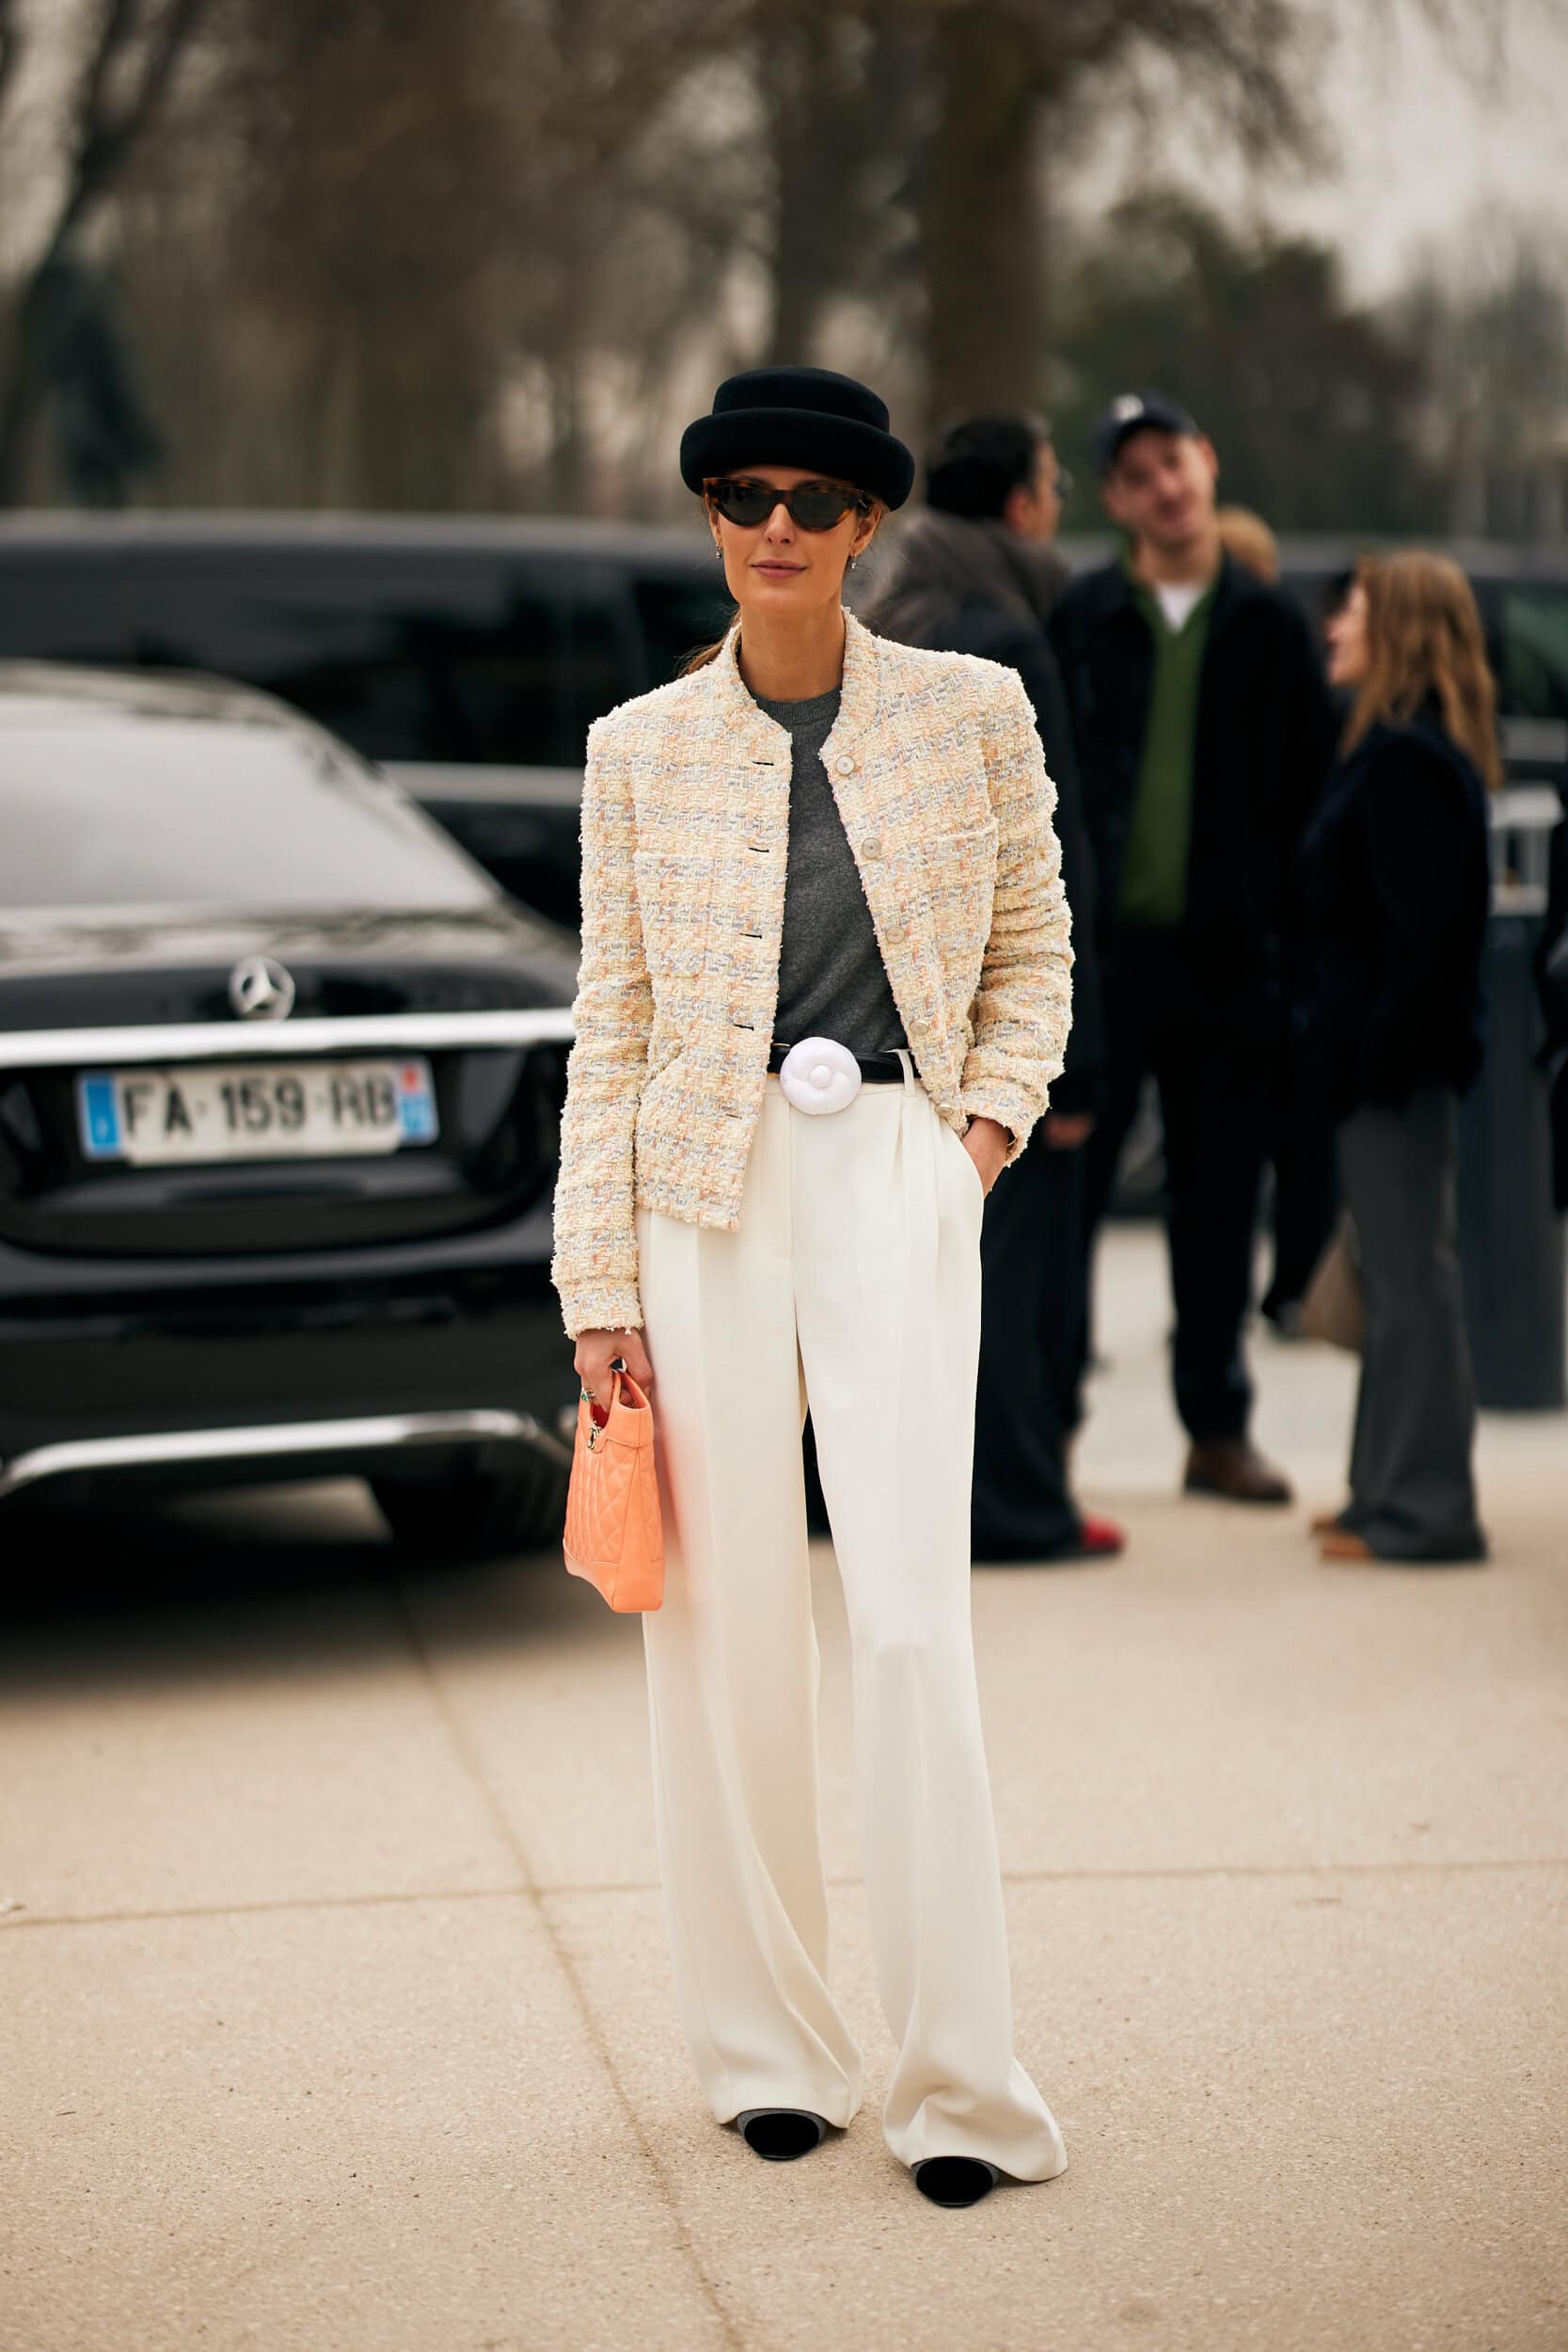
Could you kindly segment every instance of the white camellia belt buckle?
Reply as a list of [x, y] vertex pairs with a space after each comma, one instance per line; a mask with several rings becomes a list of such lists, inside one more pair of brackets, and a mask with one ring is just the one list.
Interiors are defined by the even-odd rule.
[[792, 1106], [810, 1116], [834, 1114], [848, 1106], [860, 1090], [863, 1077], [855, 1056], [840, 1043], [829, 1038], [816, 1037], [798, 1041], [786, 1054], [778, 1073], [782, 1090]]

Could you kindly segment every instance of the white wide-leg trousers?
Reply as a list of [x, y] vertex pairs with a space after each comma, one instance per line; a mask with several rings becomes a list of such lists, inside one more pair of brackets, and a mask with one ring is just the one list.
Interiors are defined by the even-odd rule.
[[665, 1601], [645, 1618], [658, 1848], [680, 2011], [705, 2093], [718, 2121], [760, 2106], [807, 2108], [843, 2127], [862, 2100], [862, 2058], [827, 1988], [828, 1919], [819, 1833], [816, 1717], [819, 1661], [811, 1605], [800, 1440], [809, 1402], [851, 1634], [861, 1839], [880, 1998], [899, 2053], [882, 2115], [888, 2145], [906, 2165], [947, 2153], [986, 2159], [1021, 2180], [1052, 2178], [1067, 2162], [1056, 2122], [1013, 2053], [1011, 2001], [1000, 1875], [974, 1673], [970, 1617], [969, 1520], [980, 1293], [981, 1181], [966, 1151], [935, 1112], [906, 1057], [904, 1087], [865, 1086], [842, 1113], [807, 1117], [769, 1079], [749, 1162], [737, 1232], [705, 1230], [639, 1211], [641, 1289], [651, 1360], [667, 1546]]

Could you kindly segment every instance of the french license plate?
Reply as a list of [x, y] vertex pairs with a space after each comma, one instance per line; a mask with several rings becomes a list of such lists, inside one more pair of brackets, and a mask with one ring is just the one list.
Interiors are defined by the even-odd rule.
[[164, 1068], [143, 1067], [84, 1073], [76, 1081], [83, 1150], [88, 1159], [147, 1165], [381, 1154], [436, 1139], [437, 1117], [428, 1060], [415, 1057], [393, 1060]]

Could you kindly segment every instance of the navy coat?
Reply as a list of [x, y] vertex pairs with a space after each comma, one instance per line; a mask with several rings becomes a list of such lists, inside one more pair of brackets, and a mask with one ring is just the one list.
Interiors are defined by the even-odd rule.
[[1465, 1093], [1480, 1073], [1485, 1037], [1481, 969], [1491, 893], [1487, 793], [1478, 770], [1449, 736], [1433, 705], [1405, 723], [1372, 726], [1339, 768], [1304, 843], [1301, 880], [1303, 943], [1301, 983], [1294, 1013], [1299, 1070], [1338, 1118], [1366, 1104], [1399, 1105], [1418, 1089], [1440, 1084]]
[[1059, 673], [1048, 638], [1041, 629], [998, 604], [978, 596], [963, 601], [920, 640], [930, 648], [976, 655], [1012, 667], [1019, 674], [1033, 707], [1048, 771], [1057, 789], [1054, 825], [1061, 850], [1063, 882], [1072, 918], [1073, 1011], [1063, 1073], [1050, 1091], [1052, 1109], [1066, 1113], [1096, 1109], [1099, 1101], [1105, 1051], [1095, 926], [1097, 908], [1093, 851], [1085, 820], [1078, 765]]

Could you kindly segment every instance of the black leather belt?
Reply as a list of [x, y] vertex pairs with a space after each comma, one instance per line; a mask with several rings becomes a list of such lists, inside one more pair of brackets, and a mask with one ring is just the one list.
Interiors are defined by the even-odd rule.
[[[895, 1052], [889, 1050], [873, 1057], [854, 1056], [863, 1082], [874, 1084], [902, 1084], [904, 1076], [903, 1067]], [[768, 1067], [770, 1073], [776, 1073], [781, 1068], [791, 1047], [775, 1044], [770, 1051]]]

